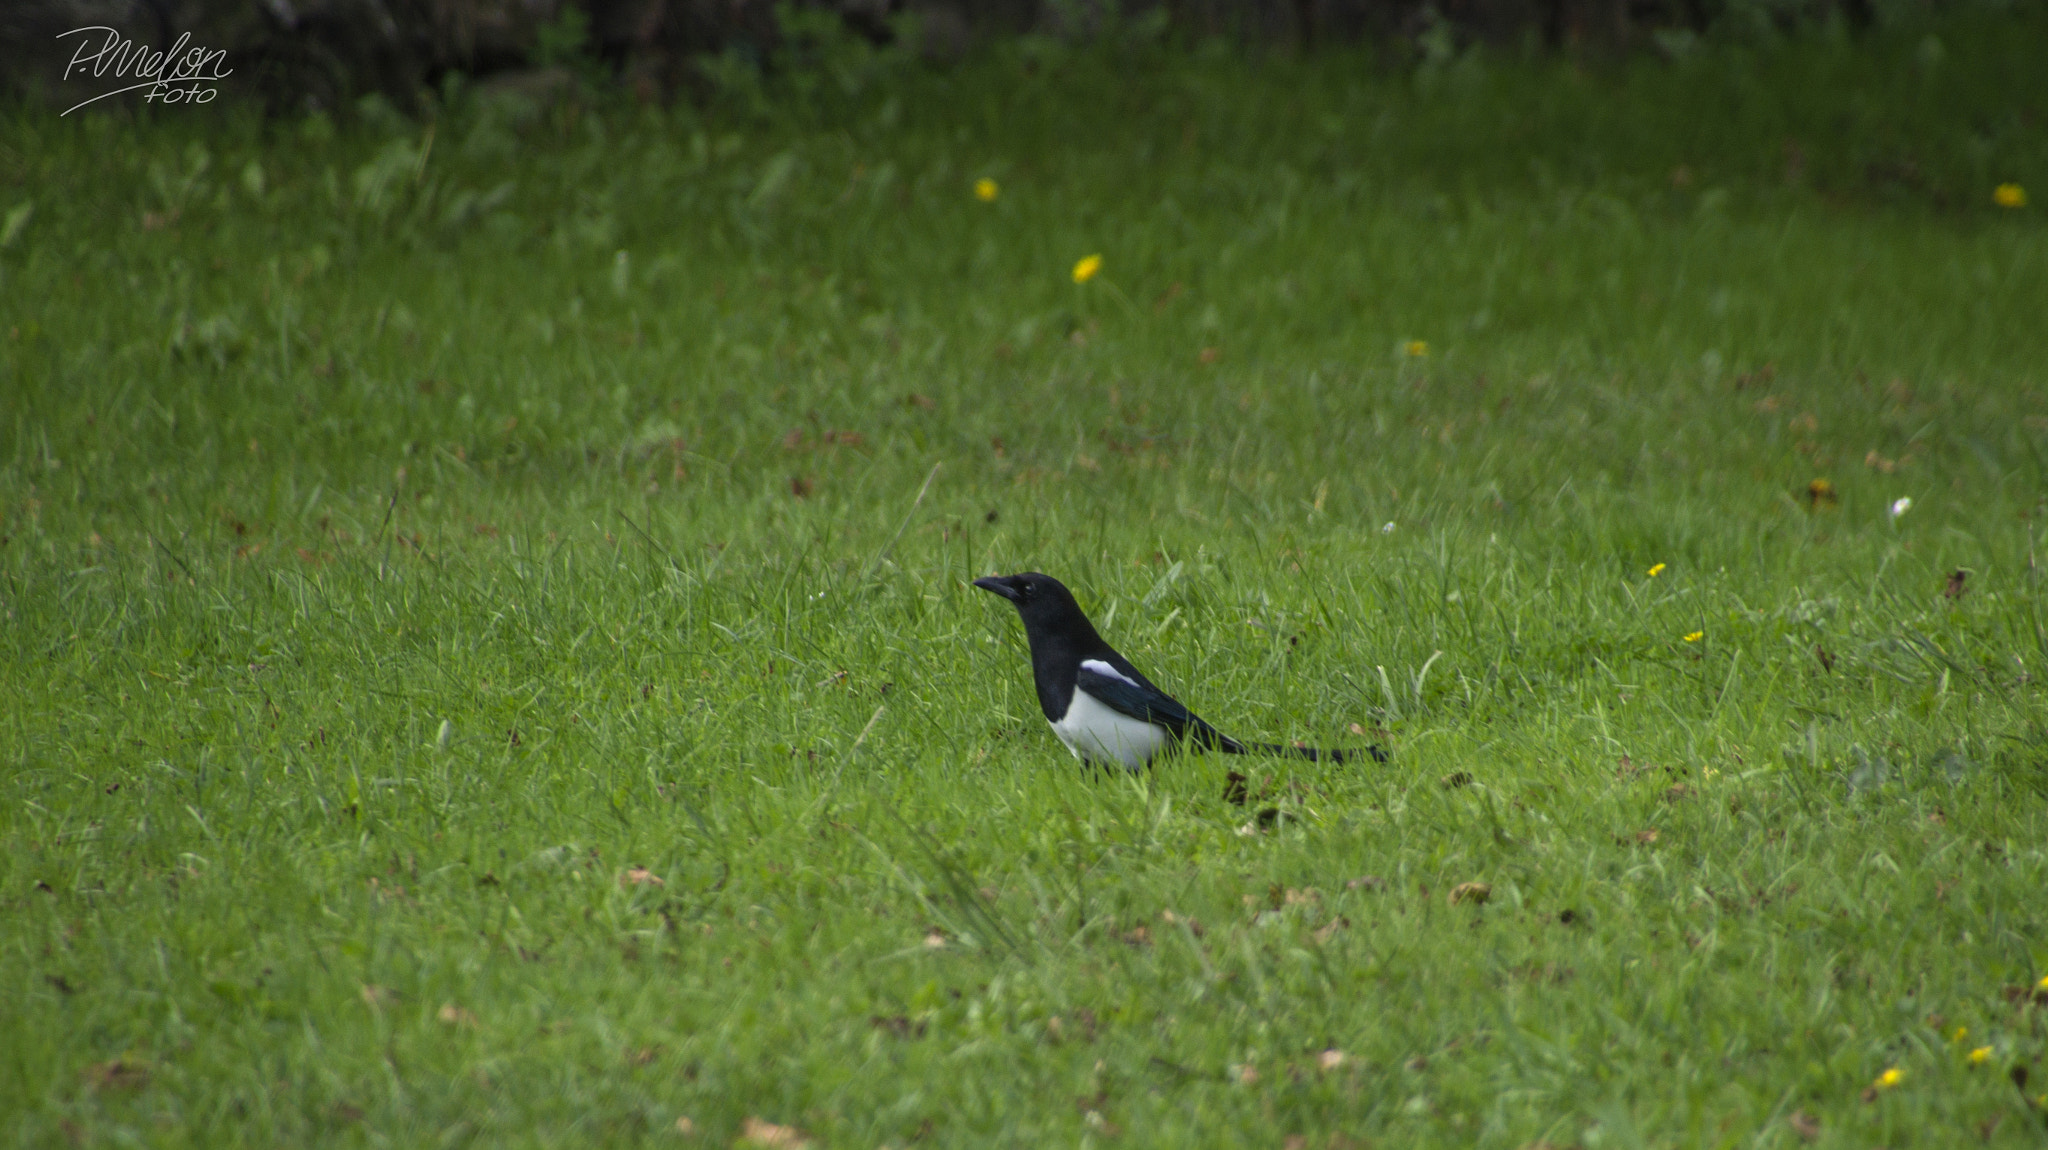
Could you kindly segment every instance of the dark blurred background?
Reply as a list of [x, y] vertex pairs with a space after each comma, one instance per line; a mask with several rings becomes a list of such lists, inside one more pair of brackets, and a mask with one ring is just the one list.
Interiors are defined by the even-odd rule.
[[662, 101], [706, 95], [718, 84], [712, 60], [734, 61], [773, 71], [784, 55], [791, 28], [830, 19], [852, 36], [914, 50], [937, 61], [958, 58], [995, 39], [1033, 34], [1079, 40], [1134, 33], [1195, 43], [1216, 38], [1247, 47], [1285, 52], [1364, 43], [1422, 57], [1483, 43], [1521, 51], [1612, 57], [1637, 51], [1679, 55], [1704, 36], [1779, 36], [1830, 27], [1854, 35], [1871, 27], [1963, 6], [2017, 9], [1997, 0], [801, 0], [184, 0], [9, 0], [0, 6], [0, 88], [13, 95], [52, 99], [69, 53], [53, 39], [69, 29], [98, 25], [118, 28], [139, 43], [162, 48], [189, 32], [192, 44], [225, 51], [240, 80], [261, 91], [272, 111], [345, 110], [351, 100], [375, 92], [407, 108], [451, 74], [542, 84], [568, 68], [587, 78], [609, 76], [641, 100]]

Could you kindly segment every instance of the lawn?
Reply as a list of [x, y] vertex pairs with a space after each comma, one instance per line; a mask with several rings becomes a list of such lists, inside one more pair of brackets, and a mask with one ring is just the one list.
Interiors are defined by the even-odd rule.
[[[1828, 1146], [2041, 1145], [2048, 1099], [2048, 636], [2035, 534], [2048, 510], [2048, 247], [2040, 212], [1993, 203], [2002, 182], [2048, 197], [2048, 25], [2036, 13], [1616, 63], [1338, 53], [1303, 60], [1129, 42], [1088, 50], [1033, 39], [942, 70], [832, 48], [809, 68], [670, 109], [449, 86], [422, 114], [260, 120], [251, 108], [5, 112], [0, 139], [0, 1105], [18, 1145], [704, 1145]], [[1238, 738], [1393, 751], [1386, 765], [1191, 755], [1133, 777], [1080, 770], [1038, 715], [1015, 612], [966, 581], [1031, 568], [1065, 579], [1113, 643], [1204, 717]]]

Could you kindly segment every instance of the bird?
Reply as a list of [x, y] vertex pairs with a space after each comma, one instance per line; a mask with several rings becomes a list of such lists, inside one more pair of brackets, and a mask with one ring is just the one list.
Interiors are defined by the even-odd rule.
[[[1077, 759], [1096, 766], [1120, 765], [1135, 772], [1164, 750], [1182, 745], [1234, 755], [1271, 754], [1343, 763], [1350, 756], [1342, 751], [1241, 742], [1221, 733], [1151, 682], [1101, 637], [1066, 587], [1056, 579], [1036, 571], [974, 579], [972, 585], [1012, 602], [1022, 619], [1032, 659], [1034, 681], [1041, 709], [1057, 736]], [[1385, 753], [1375, 745], [1366, 752], [1376, 761], [1385, 762]]]

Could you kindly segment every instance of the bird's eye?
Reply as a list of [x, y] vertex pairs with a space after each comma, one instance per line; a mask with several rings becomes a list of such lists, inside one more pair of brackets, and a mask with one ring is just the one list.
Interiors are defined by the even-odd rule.
[[1021, 583], [1018, 589], [1020, 597], [1028, 599], [1033, 596], [1035, 589], [1035, 585], [1029, 582]]

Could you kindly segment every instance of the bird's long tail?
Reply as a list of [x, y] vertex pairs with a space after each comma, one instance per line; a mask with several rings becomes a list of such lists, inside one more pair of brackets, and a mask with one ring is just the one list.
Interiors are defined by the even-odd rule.
[[1384, 763], [1389, 759], [1387, 753], [1378, 745], [1369, 746], [1362, 752], [1255, 743], [1242, 743], [1227, 738], [1218, 743], [1218, 749], [1227, 754], [1262, 754], [1283, 757], [1298, 757], [1313, 761], [1340, 763], [1357, 760], [1361, 755], [1368, 756], [1375, 762]]

